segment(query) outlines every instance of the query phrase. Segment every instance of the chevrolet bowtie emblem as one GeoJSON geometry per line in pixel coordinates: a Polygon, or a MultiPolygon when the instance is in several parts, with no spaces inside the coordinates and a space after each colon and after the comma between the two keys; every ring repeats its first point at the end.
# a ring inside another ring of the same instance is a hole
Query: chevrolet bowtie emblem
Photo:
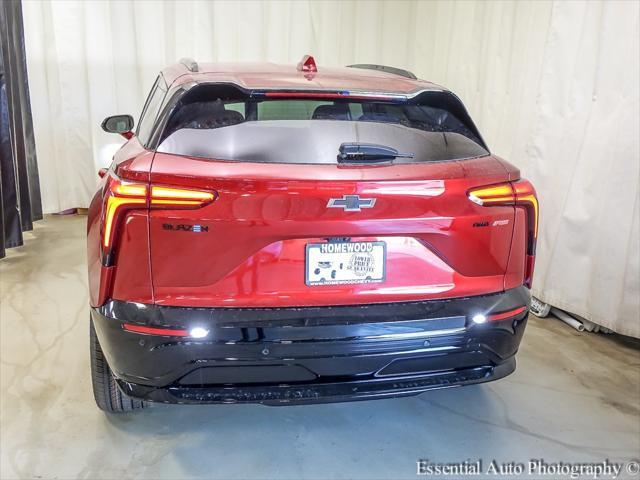
{"type": "Polygon", "coordinates": [[[341,198],[332,198],[328,201],[327,208],[342,208],[348,212],[358,212],[365,208],[371,208],[375,205],[376,199],[374,198],[361,198],[357,195],[345,195],[341,198]]]}

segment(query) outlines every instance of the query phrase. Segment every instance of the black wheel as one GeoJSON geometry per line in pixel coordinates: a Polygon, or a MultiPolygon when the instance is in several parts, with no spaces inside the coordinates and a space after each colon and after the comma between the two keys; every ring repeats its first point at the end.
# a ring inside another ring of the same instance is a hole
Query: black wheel
{"type": "Polygon", "coordinates": [[[116,384],[115,379],[101,349],[92,321],[90,318],[90,347],[92,383],[94,396],[97,406],[105,412],[114,413],[125,412],[145,408],[149,405],[143,401],[131,398],[122,393],[116,384]]]}

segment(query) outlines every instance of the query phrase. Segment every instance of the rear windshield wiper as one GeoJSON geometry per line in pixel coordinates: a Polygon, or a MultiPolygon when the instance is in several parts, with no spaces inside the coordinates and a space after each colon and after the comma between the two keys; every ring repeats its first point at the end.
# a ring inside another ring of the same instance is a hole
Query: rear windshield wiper
{"type": "Polygon", "coordinates": [[[391,147],[376,144],[354,143],[344,143],[340,145],[339,152],[337,157],[338,163],[351,163],[355,164],[362,163],[374,163],[389,162],[396,158],[412,158],[416,155],[412,153],[401,153],[391,147]]]}

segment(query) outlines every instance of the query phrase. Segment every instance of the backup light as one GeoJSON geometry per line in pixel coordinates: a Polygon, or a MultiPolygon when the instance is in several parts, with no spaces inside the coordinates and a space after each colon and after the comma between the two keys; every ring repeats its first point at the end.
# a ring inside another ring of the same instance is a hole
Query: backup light
{"type": "Polygon", "coordinates": [[[206,329],[201,327],[195,327],[191,329],[189,333],[192,338],[202,338],[206,337],[209,333],[209,330],[206,329]]]}
{"type": "Polygon", "coordinates": [[[475,314],[472,318],[473,322],[477,324],[482,324],[486,322],[487,321],[487,317],[485,315],[481,314],[475,314]]]}

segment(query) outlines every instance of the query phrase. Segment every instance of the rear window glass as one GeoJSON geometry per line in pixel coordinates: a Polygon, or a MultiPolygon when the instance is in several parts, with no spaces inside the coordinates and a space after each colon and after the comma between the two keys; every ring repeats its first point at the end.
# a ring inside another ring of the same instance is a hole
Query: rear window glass
{"type": "Polygon", "coordinates": [[[246,116],[245,104],[244,103],[234,102],[230,102],[226,104],[225,105],[225,109],[228,110],[235,111],[239,113],[244,117],[246,116]]]}
{"type": "Polygon", "coordinates": [[[322,102],[310,100],[276,100],[257,103],[257,120],[310,120],[317,108],[326,105],[333,105],[329,102],[322,102]]]}
{"type": "Polygon", "coordinates": [[[407,163],[452,160],[484,156],[488,153],[460,102],[451,94],[443,100],[443,92],[436,92],[439,96],[419,98],[409,102],[398,103],[366,99],[362,100],[330,99],[324,100],[297,98],[287,99],[253,98],[227,91],[216,98],[214,88],[208,96],[203,90],[194,95],[190,92],[177,104],[167,122],[157,150],[161,152],[220,160],[275,163],[336,164],[341,144],[379,145],[404,154],[389,161],[396,163],[407,163]]]}

